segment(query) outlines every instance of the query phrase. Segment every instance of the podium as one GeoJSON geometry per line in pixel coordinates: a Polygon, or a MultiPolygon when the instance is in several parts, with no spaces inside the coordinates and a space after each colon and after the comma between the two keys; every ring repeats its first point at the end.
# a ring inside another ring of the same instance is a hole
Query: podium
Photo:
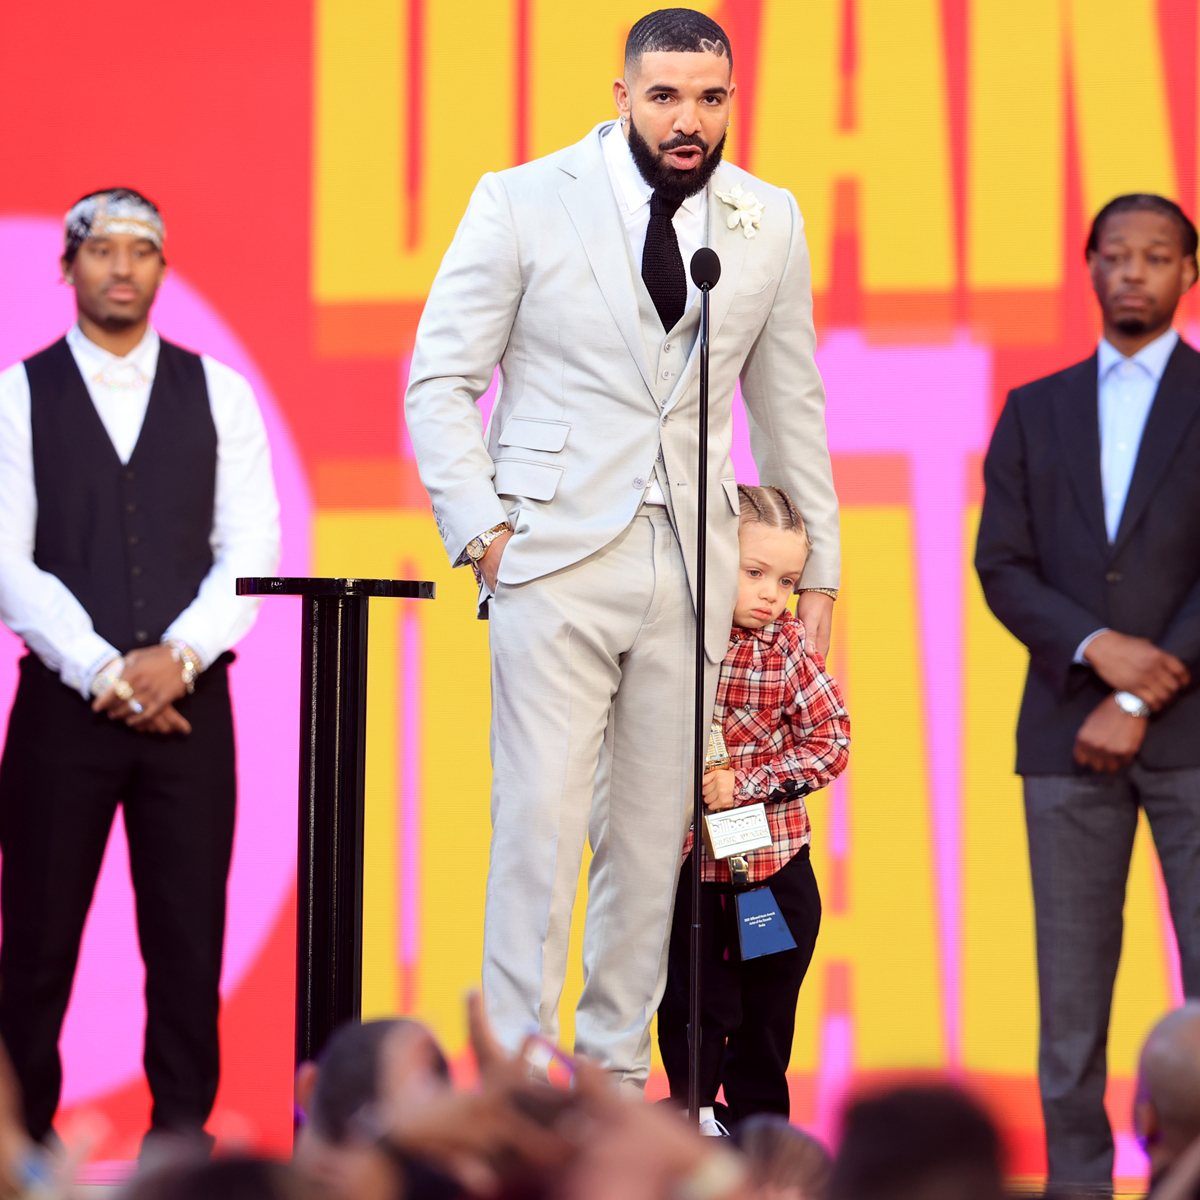
{"type": "Polygon", "coordinates": [[[242,578],[236,580],[237,595],[297,595],[303,598],[301,673],[296,1001],[296,1062],[314,1059],[338,1024],[361,1015],[362,927],[368,606],[371,597],[434,599],[433,582],[342,578],[242,578]]]}

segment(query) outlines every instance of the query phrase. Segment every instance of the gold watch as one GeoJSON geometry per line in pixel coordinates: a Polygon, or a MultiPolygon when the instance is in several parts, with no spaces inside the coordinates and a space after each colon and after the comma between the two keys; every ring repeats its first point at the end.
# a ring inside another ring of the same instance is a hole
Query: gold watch
{"type": "Polygon", "coordinates": [[[512,532],[512,525],[506,521],[491,528],[470,541],[465,548],[465,554],[472,564],[477,564],[483,557],[491,543],[504,532],[512,532]]]}

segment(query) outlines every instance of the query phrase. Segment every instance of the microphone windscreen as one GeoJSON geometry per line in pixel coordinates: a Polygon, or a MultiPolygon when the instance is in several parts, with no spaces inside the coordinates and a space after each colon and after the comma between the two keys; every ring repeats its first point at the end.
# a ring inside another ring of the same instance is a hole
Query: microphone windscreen
{"type": "Polygon", "coordinates": [[[708,247],[701,247],[694,254],[691,260],[690,267],[691,278],[697,287],[704,288],[711,288],[716,286],[721,274],[721,264],[718,256],[715,251],[708,247]]]}

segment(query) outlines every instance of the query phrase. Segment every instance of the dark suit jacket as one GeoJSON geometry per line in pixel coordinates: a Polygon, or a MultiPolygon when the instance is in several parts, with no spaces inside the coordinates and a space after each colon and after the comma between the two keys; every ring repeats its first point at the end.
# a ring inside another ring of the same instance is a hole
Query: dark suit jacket
{"type": "Polygon", "coordinates": [[[1089,667],[1072,664],[1079,642],[1101,626],[1149,639],[1186,663],[1196,683],[1152,719],[1138,760],[1154,769],[1200,767],[1200,538],[1200,354],[1181,340],[1169,359],[1149,415],[1115,543],[1108,543],[1104,520],[1100,465],[1097,357],[1011,391],[994,432],[983,469],[986,489],[975,560],[988,604],[1000,621],[1030,650],[1031,660],[1017,729],[1017,770],[1022,774],[1066,774],[1080,771],[1073,759],[1074,738],[1087,715],[1111,690],[1089,667]]]}

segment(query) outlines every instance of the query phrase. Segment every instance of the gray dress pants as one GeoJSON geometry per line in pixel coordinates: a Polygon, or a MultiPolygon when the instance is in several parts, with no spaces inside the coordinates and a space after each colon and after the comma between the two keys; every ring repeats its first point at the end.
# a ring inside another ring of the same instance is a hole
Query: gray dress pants
{"type": "MultiPolygon", "coordinates": [[[[692,754],[695,620],[680,546],[664,507],[646,506],[610,545],[575,565],[522,585],[500,584],[491,606],[493,827],[485,913],[483,991],[489,1017],[501,1042],[515,1049],[530,1031],[558,1041],[558,1007],[567,970],[571,917],[586,839],[592,848],[583,946],[584,988],[577,1010],[575,1048],[607,1068],[627,1092],[640,1095],[650,1070],[650,1024],[665,988],[668,940],[682,845],[688,827],[692,754]]],[[[712,711],[720,665],[708,664],[705,711],[712,711]]],[[[721,583],[710,579],[710,597],[721,583]]]]}
{"type": "Polygon", "coordinates": [[[1050,1185],[1079,1185],[1091,1190],[1111,1190],[1115,1146],[1104,1105],[1107,1072],[1106,1051],[1112,997],[1122,944],[1124,899],[1139,806],[1145,810],[1163,870],[1180,956],[1185,995],[1200,998],[1200,769],[1153,771],[1136,764],[1114,775],[1026,776],[1024,788],[1035,904],[1040,1003],[1039,1079],[1046,1131],[1050,1185]]]}

